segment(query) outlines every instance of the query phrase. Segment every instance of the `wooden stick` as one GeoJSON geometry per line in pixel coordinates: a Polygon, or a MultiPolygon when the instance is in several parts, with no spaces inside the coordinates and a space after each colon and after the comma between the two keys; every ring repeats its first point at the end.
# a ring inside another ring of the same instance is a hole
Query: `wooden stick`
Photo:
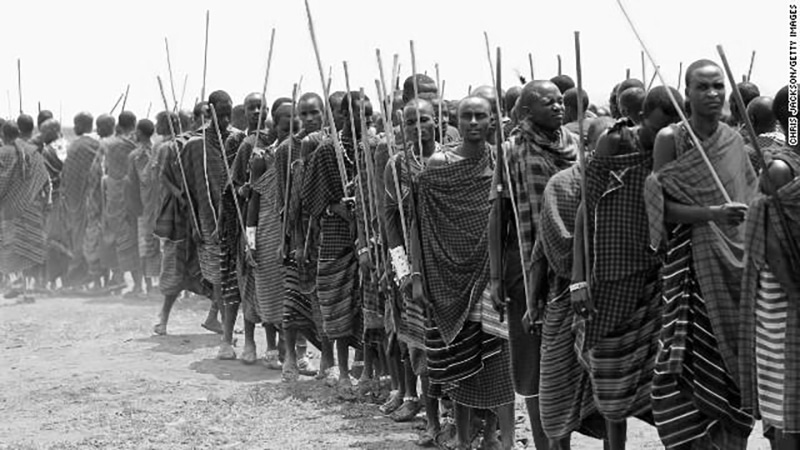
{"type": "Polygon", "coordinates": [[[748,82],[747,81],[747,76],[748,75],[744,74],[742,76],[742,83],[748,82]]]}
{"type": "Polygon", "coordinates": [[[472,92],[472,85],[470,85],[469,84],[468,89],[467,95],[470,96],[472,92]]]}
{"type": "MultiPolygon", "coordinates": [[[[368,138],[365,108],[361,107],[359,110],[360,127],[362,131],[361,136],[361,144],[363,147],[369,205],[371,212],[371,220],[367,226],[374,226],[376,219],[378,224],[378,231],[371,230],[375,244],[373,248],[377,272],[382,275],[385,265],[385,261],[383,261],[380,243],[381,239],[381,230],[385,229],[382,210],[379,215],[379,209],[377,203],[377,197],[378,187],[376,182],[375,169],[371,146],[368,138]]],[[[367,99],[363,87],[360,90],[360,95],[362,99],[367,99]]],[[[360,180],[364,179],[359,175],[360,180]]]]}
{"type": "Polygon", "coordinates": [[[119,105],[122,100],[124,96],[124,92],[120,94],[120,95],[112,108],[109,113],[111,115],[113,115],[114,112],[119,105]]]}
{"type": "Polygon", "coordinates": [[[18,77],[18,84],[19,106],[19,112],[21,116],[23,113],[23,101],[22,88],[21,65],[21,60],[19,57],[17,61],[18,77]]]}
{"type": "Polygon", "coordinates": [[[751,79],[752,71],[753,69],[756,52],[754,49],[751,54],[750,64],[749,67],[746,80],[748,83],[751,79]]]}
{"type": "Polygon", "coordinates": [[[208,9],[206,13],[205,34],[204,51],[203,74],[202,85],[200,97],[201,101],[205,101],[206,84],[207,74],[208,47],[209,37],[209,32],[210,12],[208,9]]]}
{"type": "MultiPolygon", "coordinates": [[[[185,195],[186,193],[186,200],[189,206],[192,219],[192,225],[197,236],[200,236],[200,228],[197,220],[198,220],[189,190],[184,168],[179,150],[176,143],[175,149],[176,157],[181,174],[185,195]]],[[[161,95],[164,105],[165,111],[169,111],[169,107],[160,76],[157,76],[157,78],[161,95]]],[[[178,136],[175,131],[171,115],[168,114],[168,122],[171,133],[175,140],[178,136]]]]}
{"type": "Polygon", "coordinates": [[[331,131],[330,135],[334,143],[334,146],[337,151],[337,161],[343,193],[343,195],[347,196],[347,185],[348,181],[347,174],[343,159],[343,149],[339,138],[330,104],[327,100],[330,94],[328,85],[326,83],[323,67],[315,33],[312,16],[308,0],[304,0],[308,22],[308,26],[314,50],[321,83],[324,90],[324,96],[326,100],[326,111],[331,131]]]}
{"type": "Polygon", "coordinates": [[[330,92],[331,88],[332,80],[332,76],[333,70],[332,66],[330,66],[327,80],[327,91],[330,92]]]}
{"type": "Polygon", "coordinates": [[[10,119],[13,117],[12,106],[10,95],[10,92],[7,88],[6,92],[7,96],[8,112],[8,118],[10,119]]]}
{"type": "MultiPolygon", "coordinates": [[[[410,40],[410,47],[412,70],[412,81],[415,101],[418,101],[419,97],[419,89],[417,77],[416,59],[415,54],[414,41],[410,40]]],[[[419,106],[418,102],[415,102],[417,133],[417,139],[419,155],[419,162],[422,167],[426,167],[423,160],[423,148],[421,130],[421,126],[419,114],[419,106]]]]}
{"type": "Polygon", "coordinates": [[[124,111],[126,106],[129,93],[130,84],[128,84],[125,91],[123,100],[121,108],[121,112],[124,111]]]}
{"type": "Polygon", "coordinates": [[[174,105],[173,112],[178,106],[178,102],[175,87],[172,67],[168,41],[167,37],[164,38],[165,44],[166,54],[171,91],[173,99],[174,105]]]}
{"type": "MultiPolygon", "coordinates": [[[[694,132],[680,105],[675,98],[670,89],[665,89],[674,107],[680,116],[683,123],[689,133],[693,143],[699,152],[704,162],[707,166],[717,186],[727,203],[731,203],[731,199],[701,144],[699,139],[694,132]]],[[[618,5],[630,26],[633,32],[654,68],[659,66],[658,65],[644,43],[636,28],[622,3],[622,0],[616,0],[618,5]]],[[[659,70],[656,71],[661,82],[664,86],[668,86],[659,70]]]]}
{"type": "Polygon", "coordinates": [[[262,103],[260,107],[256,126],[254,142],[254,149],[258,149],[260,142],[259,136],[262,126],[262,121],[264,117],[264,112],[266,108],[265,101],[266,103],[266,92],[268,84],[270,70],[273,51],[275,32],[275,28],[273,28],[271,32],[267,64],[262,89],[260,102],[262,103]]]}
{"type": "Polygon", "coordinates": [[[681,61],[679,64],[679,71],[678,78],[677,89],[680,90],[681,86],[683,71],[683,66],[681,61]]]}
{"type": "Polygon", "coordinates": [[[150,102],[149,102],[146,115],[145,117],[149,119],[151,112],[152,105],[152,101],[150,102]]]}
{"type": "Polygon", "coordinates": [[[625,78],[626,80],[630,79],[630,68],[626,68],[626,73],[625,78]]]}
{"type": "Polygon", "coordinates": [[[188,81],[188,74],[186,74],[184,78],[181,95],[178,107],[178,111],[182,110],[182,106],[184,101],[185,94],[188,81]]]}
{"type": "Polygon", "coordinates": [[[294,138],[295,104],[297,100],[298,84],[294,84],[292,91],[292,100],[290,116],[289,133],[287,140],[287,154],[286,159],[284,191],[282,210],[281,232],[280,233],[281,239],[279,247],[279,253],[282,258],[286,257],[285,249],[286,239],[286,232],[288,217],[288,212],[289,194],[291,187],[291,168],[293,160],[294,138]]]}
{"type": "Polygon", "coordinates": [[[528,59],[530,71],[531,81],[534,81],[535,79],[534,73],[534,69],[532,53],[528,53],[528,59]]]}
{"type": "Polygon", "coordinates": [[[641,81],[643,82],[647,79],[646,74],[646,72],[645,55],[643,51],[640,52],[641,60],[641,72],[642,76],[641,81]]]}
{"type": "Polygon", "coordinates": [[[218,142],[222,151],[224,164],[227,177],[227,181],[231,189],[238,220],[241,228],[242,235],[246,235],[246,226],[239,202],[238,196],[235,191],[235,187],[232,176],[232,172],[228,160],[227,150],[221,133],[215,108],[213,103],[209,103],[209,106],[217,136],[218,142]]]}
{"type": "Polygon", "coordinates": [[[438,112],[438,127],[440,143],[443,145],[444,143],[444,124],[442,120],[442,111],[444,98],[443,95],[443,86],[440,79],[439,65],[436,62],[435,67],[437,90],[439,91],[438,112]]]}
{"type": "Polygon", "coordinates": [[[561,55],[559,54],[557,55],[558,65],[558,75],[561,76],[562,74],[562,64],[561,55]]]}
{"type": "Polygon", "coordinates": [[[37,101],[37,113],[41,113],[41,102],[39,101],[37,101]]]}
{"type": "MultiPolygon", "coordinates": [[[[591,262],[589,231],[589,224],[586,183],[586,153],[584,145],[584,141],[581,137],[578,141],[579,157],[579,163],[582,176],[580,177],[581,193],[581,200],[583,204],[583,243],[585,280],[589,285],[591,278],[591,262]]],[[[582,92],[582,73],[581,56],[580,31],[574,31],[576,63],[577,85],[578,93],[582,92]]],[[[583,122],[584,116],[582,95],[577,95],[578,125],[579,130],[578,135],[583,137],[583,122]]]]}
{"type": "MultiPolygon", "coordinates": [[[[657,74],[655,71],[653,75],[651,78],[649,83],[647,87],[647,91],[649,91],[651,89],[654,82],[657,76],[657,74]]],[[[659,67],[656,69],[660,69],[660,67],[659,67]]]]}

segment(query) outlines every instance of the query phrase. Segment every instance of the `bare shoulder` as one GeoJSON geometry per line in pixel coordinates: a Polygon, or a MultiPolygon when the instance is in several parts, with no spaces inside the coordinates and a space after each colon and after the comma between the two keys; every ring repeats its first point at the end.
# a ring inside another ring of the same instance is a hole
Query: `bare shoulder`
{"type": "Polygon", "coordinates": [[[770,163],[768,170],[770,180],[772,181],[776,190],[787,184],[793,180],[795,176],[791,167],[787,162],[779,159],[775,159],[770,163]]]}
{"type": "Polygon", "coordinates": [[[447,165],[447,160],[445,152],[435,152],[428,160],[427,167],[437,167],[447,165]]]}
{"type": "Polygon", "coordinates": [[[676,136],[674,128],[668,126],[660,130],[656,136],[654,145],[653,158],[653,172],[657,171],[662,167],[676,158],[675,136],[676,136]]]}

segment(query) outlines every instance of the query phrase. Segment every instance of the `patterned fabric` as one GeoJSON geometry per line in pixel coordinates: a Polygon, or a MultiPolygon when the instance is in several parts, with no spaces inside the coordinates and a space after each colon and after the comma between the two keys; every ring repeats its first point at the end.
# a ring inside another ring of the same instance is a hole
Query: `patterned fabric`
{"type": "Polygon", "coordinates": [[[257,265],[255,270],[256,278],[256,296],[261,318],[264,322],[277,325],[281,323],[283,315],[284,278],[282,265],[277,256],[277,252],[280,241],[280,231],[281,221],[277,206],[276,183],[276,175],[274,147],[270,147],[261,154],[254,154],[254,158],[260,158],[265,166],[266,170],[259,178],[252,183],[253,191],[259,194],[258,223],[256,234],[256,244],[255,257],[257,265]]]}
{"type": "Polygon", "coordinates": [[[89,183],[91,166],[98,154],[100,147],[99,141],[83,134],[73,141],[68,149],[62,172],[62,191],[63,203],[67,213],[67,221],[66,226],[71,234],[71,243],[70,247],[77,263],[85,259],[84,250],[84,240],[88,223],[87,208],[87,202],[90,189],[89,183]]]}
{"type": "Polygon", "coordinates": [[[695,270],[693,228],[699,225],[678,225],[672,232],[662,274],[663,324],[660,337],[660,349],[657,357],[652,388],[652,405],[655,424],[662,442],[667,449],[680,448],[693,443],[693,448],[745,449],[748,437],[753,426],[753,417],[742,409],[740,392],[735,380],[725,366],[717,331],[708,313],[711,302],[705,298],[695,270]]]}
{"type": "Polygon", "coordinates": [[[102,183],[105,154],[105,148],[101,145],[90,167],[87,178],[86,195],[86,226],[83,245],[83,253],[87,263],[89,274],[94,277],[105,275],[106,269],[102,264],[103,242],[103,213],[105,196],[102,183]]]}
{"type": "MultiPolygon", "coordinates": [[[[770,345],[770,352],[778,352],[783,349],[783,369],[775,372],[776,381],[765,386],[757,377],[763,365],[763,349],[757,350],[758,338],[764,337],[764,333],[758,332],[757,325],[767,320],[762,315],[768,299],[772,308],[780,305],[779,293],[783,293],[790,299],[800,298],[800,261],[793,260],[790,245],[800,246],[800,177],[796,177],[792,182],[780,188],[774,196],[760,195],[749,205],[745,244],[745,269],[742,284],[741,323],[739,341],[739,358],[740,381],[744,407],[755,414],[761,411],[765,418],[768,413],[781,416],[783,420],[780,429],[788,433],[800,433],[800,305],[790,300],[786,305],[785,314],[775,310],[769,317],[770,329],[785,328],[786,332],[781,344],[770,345]],[[778,386],[783,386],[783,392],[779,395],[774,393],[769,397],[782,405],[763,406],[759,404],[759,396],[778,386]],[[776,207],[779,201],[784,214],[782,218],[776,207]],[[770,281],[771,289],[761,285],[770,281]]],[[[775,159],[780,159],[789,164],[796,175],[800,173],[800,155],[786,150],[775,152],[775,159]]]]}
{"type": "Polygon", "coordinates": [[[0,203],[0,273],[10,274],[26,270],[41,264],[45,261],[44,199],[42,194],[49,185],[49,179],[43,157],[32,147],[19,141],[12,145],[3,145],[0,149],[0,180],[5,179],[5,192],[0,192],[2,199],[0,203]]]}
{"type": "Polygon", "coordinates": [[[138,271],[140,265],[138,247],[138,225],[136,208],[131,197],[131,188],[128,176],[130,171],[130,155],[136,148],[136,144],[126,136],[116,136],[109,139],[102,144],[106,157],[105,161],[106,175],[103,180],[104,189],[103,230],[103,239],[111,251],[116,253],[116,262],[120,271],[138,271]]]}
{"type": "Polygon", "coordinates": [[[141,208],[138,219],[138,235],[139,253],[143,269],[143,275],[147,277],[156,277],[160,274],[161,256],[160,242],[154,234],[156,222],[161,205],[161,167],[154,148],[150,144],[140,145],[130,155],[130,170],[128,175],[130,186],[141,208]]]}
{"type": "MultiPolygon", "coordinates": [[[[759,275],[759,286],[756,299],[756,370],[757,376],[759,408],[763,422],[782,431],[786,429],[786,422],[784,418],[784,405],[786,394],[785,374],[786,368],[786,329],[788,306],[788,296],[782,289],[779,282],[767,266],[759,275]]],[[[791,433],[795,431],[786,430],[791,433]]]]}
{"type": "Polygon", "coordinates": [[[210,298],[212,286],[202,278],[198,256],[196,243],[189,239],[174,241],[165,238],[162,242],[163,250],[162,266],[159,281],[159,289],[164,296],[178,296],[184,289],[210,298]]]}
{"type": "Polygon", "coordinates": [[[422,255],[427,293],[437,325],[446,344],[453,343],[474,304],[479,301],[488,282],[489,274],[488,233],[487,228],[490,205],[486,196],[491,187],[492,171],[490,167],[490,154],[488,148],[482,158],[463,159],[441,166],[434,167],[428,166],[419,176],[419,209],[422,255]]]}
{"type": "Polygon", "coordinates": [[[563,287],[569,283],[569,279],[561,279],[559,291],[550,295],[551,299],[547,303],[542,330],[539,399],[543,429],[549,439],[561,439],[575,431],[599,439],[605,437],[605,427],[604,420],[599,414],[593,398],[592,386],[588,372],[583,367],[575,354],[573,327],[574,314],[568,289],[563,287]]]}
{"type": "Polygon", "coordinates": [[[314,314],[314,304],[316,300],[313,292],[309,293],[305,292],[301,285],[296,261],[292,259],[286,259],[284,267],[285,294],[283,298],[283,317],[282,321],[283,329],[299,329],[314,346],[321,349],[322,324],[314,314]]]}
{"type": "MultiPolygon", "coordinates": [[[[699,288],[707,302],[707,313],[711,322],[725,362],[725,369],[735,376],[738,371],[736,341],[740,321],[739,302],[741,290],[744,224],[736,227],[709,222],[695,224],[691,229],[693,271],[696,275],[699,288]]],[[[699,151],[694,149],[684,125],[672,125],[676,140],[676,159],[649,176],[645,184],[645,197],[650,225],[651,246],[658,249],[663,241],[665,231],[664,212],[665,197],[682,204],[708,206],[724,204],[725,200],[709,173],[709,169],[702,159],[699,151]]],[[[756,192],[756,176],[744,152],[740,135],[724,123],[720,123],[716,131],[702,145],[732,201],[749,204],[756,192]]]]}

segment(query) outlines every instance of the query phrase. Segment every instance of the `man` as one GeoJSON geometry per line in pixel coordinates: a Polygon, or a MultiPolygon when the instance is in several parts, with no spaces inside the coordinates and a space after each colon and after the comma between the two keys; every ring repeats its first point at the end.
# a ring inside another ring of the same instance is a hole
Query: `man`
{"type": "MultiPolygon", "coordinates": [[[[164,297],[159,319],[153,330],[156,335],[166,335],[170,312],[182,290],[188,290],[197,294],[212,298],[212,286],[203,277],[198,256],[199,239],[200,235],[196,220],[191,213],[195,206],[194,200],[190,197],[188,186],[185,182],[187,174],[178,158],[188,140],[202,133],[194,130],[176,138],[173,132],[177,134],[178,115],[164,110],[166,125],[170,130],[170,135],[154,149],[161,172],[161,191],[162,195],[160,211],[156,223],[154,234],[161,239],[162,253],[162,262],[159,277],[159,289],[164,297]]],[[[218,320],[219,304],[212,299],[210,308],[202,327],[215,333],[222,334],[222,326],[218,320]]]]}
{"type": "MultiPolygon", "coordinates": [[[[732,92],[728,99],[728,103],[730,106],[730,125],[736,127],[743,136],[746,137],[746,131],[744,128],[744,122],[743,117],[744,111],[739,111],[738,106],[734,98],[734,94],[732,92]]],[[[760,90],[757,85],[748,81],[737,83],[736,87],[740,92],[745,108],[747,108],[750,102],[761,95],[760,90]]]]}
{"type": "Polygon", "coordinates": [[[97,132],[100,139],[106,139],[112,136],[115,130],[116,122],[115,118],[109,114],[102,114],[96,119],[97,132]]]}
{"type": "MultiPolygon", "coordinates": [[[[651,384],[661,322],[660,285],[658,281],[660,261],[648,247],[649,240],[647,214],[642,192],[645,180],[652,170],[652,152],[656,135],[663,128],[681,119],[671,102],[666,87],[659,86],[649,92],[639,121],[643,126],[633,127],[633,121],[619,121],[600,139],[595,153],[586,170],[586,205],[581,207],[575,226],[574,268],[570,289],[573,305],[578,316],[576,347],[580,360],[587,362],[598,409],[606,420],[609,449],[616,450],[625,448],[627,417],[637,417],[652,424],[651,399],[651,384]],[[584,207],[588,213],[588,235],[584,233],[584,207]],[[589,255],[585,255],[583,243],[587,238],[591,243],[589,255]],[[585,274],[586,266],[592,269],[585,274]],[[591,290],[586,287],[588,279],[591,290]]],[[[673,96],[682,104],[679,93],[674,89],[673,96]]],[[[639,88],[632,88],[623,93],[624,97],[639,88]]]]}
{"type": "Polygon", "coordinates": [[[195,105],[192,111],[192,120],[191,129],[196,130],[201,129],[210,118],[210,110],[208,104],[204,99],[195,105]]]}
{"type": "Polygon", "coordinates": [[[319,319],[318,302],[315,295],[313,283],[315,275],[313,271],[314,266],[298,259],[297,249],[302,245],[310,225],[307,217],[303,217],[300,197],[304,180],[304,174],[308,156],[303,153],[303,143],[308,140],[308,136],[322,130],[324,103],[319,95],[309,92],[299,97],[296,114],[300,120],[301,130],[278,146],[275,155],[277,202],[284,215],[283,257],[284,287],[282,325],[286,347],[286,355],[282,370],[282,378],[286,381],[296,381],[300,372],[308,369],[305,340],[297,340],[305,336],[317,347],[322,348],[321,325],[319,319]]]}
{"type": "Polygon", "coordinates": [[[397,397],[400,401],[392,415],[396,421],[407,421],[419,412],[419,402],[416,395],[417,375],[421,381],[427,419],[426,429],[417,442],[420,446],[432,446],[440,429],[437,399],[429,394],[429,380],[426,361],[425,335],[426,312],[423,306],[413,301],[410,289],[413,283],[410,256],[411,249],[405,246],[418,223],[414,218],[416,211],[412,211],[409,196],[410,188],[415,185],[424,165],[434,153],[442,150],[434,140],[435,128],[433,105],[425,100],[411,100],[404,108],[404,125],[406,148],[396,153],[384,166],[383,187],[387,245],[390,254],[398,298],[398,314],[394,315],[397,331],[397,338],[406,349],[400,352],[406,360],[399,378],[399,389],[397,397]],[[418,135],[421,135],[422,148],[420,149],[418,135]],[[419,115],[419,130],[416,122],[419,115]],[[400,207],[404,210],[401,216],[400,207]]]}
{"type": "Polygon", "coordinates": [[[83,286],[95,280],[95,288],[100,288],[99,278],[91,281],[90,274],[90,263],[97,261],[99,257],[96,238],[100,235],[89,235],[98,229],[94,225],[89,223],[88,210],[89,193],[91,192],[89,183],[90,171],[93,162],[99,153],[100,145],[98,141],[90,136],[94,125],[94,118],[89,112],[79,112],[73,119],[73,130],[77,137],[68,148],[62,171],[62,183],[63,201],[66,211],[66,222],[62,225],[68,229],[71,236],[70,247],[73,256],[70,263],[69,278],[74,286],[83,286]]]}
{"type": "MultiPolygon", "coordinates": [[[[749,206],[745,238],[745,267],[742,285],[742,324],[739,339],[739,376],[744,409],[760,415],[773,449],[784,450],[800,448],[800,332],[798,304],[794,299],[800,298],[800,227],[798,209],[800,202],[800,153],[797,146],[786,146],[781,151],[774,147],[771,153],[771,164],[762,176],[760,193],[749,206]]],[[[776,94],[772,109],[788,139],[789,127],[789,89],[786,85],[776,94]]],[[[759,98],[748,104],[748,114],[751,107],[759,98]]]]}
{"type": "Polygon", "coordinates": [[[574,80],[569,76],[565,74],[557,75],[549,80],[558,87],[562,95],[566,93],[566,91],[576,86],[574,80]]]}
{"type": "Polygon", "coordinates": [[[54,117],[52,112],[48,110],[40,110],[37,116],[37,127],[40,132],[41,132],[42,125],[48,120],[53,119],[54,117]]]}
{"type": "Polygon", "coordinates": [[[341,110],[342,102],[347,93],[343,91],[337,91],[330,94],[328,100],[330,107],[334,117],[334,125],[336,130],[343,130],[345,126],[345,122],[341,110]]]}
{"type": "MultiPolygon", "coordinates": [[[[254,232],[248,231],[248,246],[255,256],[255,286],[257,310],[265,328],[267,341],[266,362],[269,369],[282,370],[277,339],[283,317],[284,288],[283,255],[278,253],[281,246],[281,222],[280,207],[283,200],[279,198],[277,182],[276,151],[277,146],[289,137],[292,104],[290,99],[288,103],[273,105],[274,112],[273,119],[275,126],[273,131],[278,139],[266,149],[254,148],[250,163],[251,196],[248,203],[247,222],[248,229],[255,228],[254,232]]],[[[255,355],[255,343],[251,342],[252,347],[246,347],[243,357],[251,350],[255,355]]]]}
{"type": "Polygon", "coordinates": [[[505,116],[511,119],[504,123],[504,136],[509,136],[512,130],[517,126],[518,122],[515,111],[515,107],[522,90],[522,86],[513,86],[507,90],[504,98],[505,116]]]}
{"type": "MultiPolygon", "coordinates": [[[[525,85],[517,103],[518,126],[513,132],[504,148],[508,164],[510,193],[507,189],[499,200],[494,189],[489,198],[493,200],[492,215],[489,222],[489,253],[491,257],[491,289],[493,300],[498,307],[505,303],[504,290],[509,300],[507,308],[512,375],[516,392],[524,397],[537,447],[545,448],[547,441],[541,425],[538,396],[539,392],[539,361],[540,337],[523,331],[522,321],[530,293],[525,285],[524,274],[531,272],[530,259],[537,233],[543,193],[548,180],[556,173],[573,165],[576,159],[578,138],[562,126],[564,114],[563,98],[557,86],[550,81],[532,81],[525,85]],[[502,227],[498,225],[499,203],[503,203],[502,227]],[[512,205],[517,209],[517,215],[512,214],[512,205]]],[[[495,187],[501,181],[495,180],[495,187]]]]}
{"type": "Polygon", "coordinates": [[[20,139],[26,142],[30,140],[32,137],[34,129],[34,124],[33,119],[30,115],[24,114],[20,114],[17,119],[17,125],[19,129],[20,134],[19,139],[20,139]]]}
{"type": "Polygon", "coordinates": [[[653,172],[644,185],[650,225],[651,247],[658,249],[666,243],[666,255],[662,271],[663,325],[653,381],[653,414],[662,443],[669,449],[678,447],[744,449],[753,424],[753,417],[742,409],[741,396],[737,382],[736,329],[740,321],[739,300],[741,294],[743,223],[747,206],[756,191],[756,176],[744,150],[741,135],[720,121],[725,95],[724,74],[717,64],[707,59],[691,63],[686,72],[686,94],[691,112],[689,123],[698,138],[730,200],[723,196],[700,152],[693,144],[685,124],[670,126],[660,131],[655,141],[653,172]]]}
{"type": "Polygon", "coordinates": [[[141,294],[141,271],[139,257],[137,211],[131,198],[128,178],[130,161],[129,156],[136,148],[134,137],[136,126],[136,117],[132,112],[124,111],[118,117],[117,134],[101,143],[101,153],[105,154],[105,175],[103,179],[105,200],[103,237],[109,251],[105,265],[113,268],[112,285],[125,286],[124,273],[130,272],[134,281],[132,291],[126,295],[135,296],[141,294]]]}
{"type": "MultiPolygon", "coordinates": [[[[3,145],[0,149],[0,273],[23,275],[25,271],[39,267],[45,262],[47,249],[45,240],[44,217],[45,208],[50,199],[49,194],[50,184],[47,170],[42,156],[35,148],[18,139],[19,131],[13,121],[5,122],[2,128],[3,145]]],[[[27,283],[22,275],[22,289],[24,293],[27,283]]]]}
{"type": "MultiPolygon", "coordinates": [[[[566,129],[576,136],[579,135],[579,128],[578,119],[579,115],[578,108],[578,93],[577,88],[572,88],[565,91],[563,100],[565,109],[564,122],[566,129]]],[[[586,143],[587,139],[589,126],[592,119],[585,115],[589,105],[589,97],[585,90],[581,92],[582,102],[582,106],[584,115],[583,124],[583,134],[582,138],[586,143]]]]}
{"type": "MultiPolygon", "coordinates": [[[[764,151],[771,153],[774,151],[780,152],[785,146],[785,141],[784,134],[776,129],[777,120],[773,110],[773,98],[765,96],[760,96],[751,100],[747,107],[747,114],[754,128],[758,145],[764,151]]],[[[745,137],[746,147],[749,156],[754,169],[758,172],[763,166],[763,162],[757,152],[756,153],[748,133],[745,137]]]]}
{"type": "MultiPolygon", "coordinates": [[[[135,135],[137,147],[129,156],[129,171],[128,175],[129,187],[137,216],[138,241],[141,269],[147,293],[151,294],[154,285],[153,280],[159,276],[161,269],[161,255],[160,242],[154,234],[157,218],[161,205],[160,166],[152,145],[152,136],[155,131],[155,126],[149,119],[142,119],[137,123],[135,135]]],[[[135,285],[142,280],[134,280],[135,285]]],[[[166,120],[162,120],[162,128],[166,120]]]]}
{"type": "Polygon", "coordinates": [[[645,99],[646,92],[643,88],[635,87],[631,87],[622,92],[619,96],[619,108],[621,116],[628,119],[630,121],[635,125],[640,125],[642,118],[642,110],[645,99]]]}
{"type": "Polygon", "coordinates": [[[245,131],[248,125],[246,117],[244,104],[239,104],[234,107],[232,113],[232,118],[231,123],[233,127],[237,130],[245,131]]]}
{"type": "MultiPolygon", "coordinates": [[[[357,236],[352,201],[352,182],[358,174],[354,151],[362,131],[360,121],[355,121],[355,137],[351,127],[346,126],[340,132],[343,151],[334,148],[333,139],[326,139],[314,153],[304,177],[302,202],[312,221],[319,222],[319,240],[317,289],[322,315],[323,331],[336,345],[339,373],[338,386],[348,391],[352,386],[348,372],[348,344],[354,340],[360,341],[361,333],[360,299],[358,293],[358,260],[354,246],[357,236]],[[340,163],[344,165],[344,173],[340,172],[340,163]]],[[[362,98],[358,92],[345,94],[339,109],[342,119],[349,121],[350,110],[359,117],[362,107],[367,118],[371,115],[371,104],[367,98],[362,98]]]]}
{"type": "Polygon", "coordinates": [[[226,170],[224,142],[231,133],[230,120],[233,105],[230,96],[224,91],[219,90],[211,93],[208,100],[209,112],[212,120],[184,143],[179,156],[184,169],[189,191],[188,196],[194,207],[193,219],[198,235],[198,255],[202,277],[213,286],[213,301],[223,307],[223,338],[216,358],[225,360],[236,359],[236,354],[233,348],[233,327],[236,317],[237,303],[223,303],[222,277],[223,247],[230,248],[229,235],[220,232],[220,226],[230,229],[223,221],[220,212],[221,199],[228,182],[226,170]]]}
{"type": "MultiPolygon", "coordinates": [[[[473,410],[486,409],[494,410],[499,421],[502,449],[512,449],[514,440],[514,388],[509,374],[508,347],[504,339],[484,332],[485,320],[490,313],[484,309],[482,299],[489,280],[489,258],[486,232],[490,206],[485,197],[492,184],[491,153],[487,141],[493,106],[482,97],[468,97],[460,102],[458,115],[463,141],[459,146],[433,155],[419,177],[419,215],[424,285],[427,295],[414,298],[430,306],[432,312],[431,325],[426,334],[426,345],[428,349],[428,366],[431,383],[439,384],[455,404],[455,417],[459,450],[471,447],[471,415],[473,410]]],[[[485,427],[484,447],[498,446],[496,432],[497,423],[492,420],[485,427]]]]}

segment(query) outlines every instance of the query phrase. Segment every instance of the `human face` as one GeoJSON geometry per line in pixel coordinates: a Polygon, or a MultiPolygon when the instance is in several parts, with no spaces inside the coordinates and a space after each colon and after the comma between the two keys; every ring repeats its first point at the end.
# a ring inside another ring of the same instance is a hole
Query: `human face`
{"type": "Polygon", "coordinates": [[[661,108],[657,108],[644,118],[642,124],[642,130],[640,137],[644,148],[652,148],[655,142],[655,138],[659,131],[673,123],[680,121],[680,117],[676,115],[670,115],[664,112],[661,108]]]}
{"type": "Polygon", "coordinates": [[[712,65],[708,65],[694,70],[690,78],[689,83],[686,88],[686,95],[691,107],[692,114],[702,117],[717,118],[721,117],[726,92],[725,87],[723,74],[718,67],[712,65]]]}
{"type": "Polygon", "coordinates": [[[227,130],[230,124],[232,112],[232,103],[229,101],[223,101],[225,102],[220,102],[214,105],[215,109],[216,117],[218,124],[219,130],[223,131],[227,130]]]}
{"type": "Polygon", "coordinates": [[[459,128],[464,140],[471,143],[479,143],[487,140],[491,124],[491,107],[486,100],[475,98],[470,98],[462,102],[459,108],[458,114],[459,120],[459,128]]]}
{"type": "MultiPolygon", "coordinates": [[[[262,106],[262,99],[258,96],[248,96],[245,101],[244,105],[245,109],[245,114],[248,126],[251,130],[259,128],[257,123],[259,115],[260,110],[262,106]]],[[[262,114],[262,122],[266,115],[267,114],[262,114]]]]}
{"type": "Polygon", "coordinates": [[[431,106],[427,105],[418,109],[414,106],[407,106],[404,110],[405,125],[406,139],[412,142],[417,142],[420,135],[423,142],[428,142],[434,139],[434,134],[436,125],[434,119],[434,115],[431,106]],[[419,133],[417,126],[417,117],[419,117],[419,133]]]}
{"type": "Polygon", "coordinates": [[[559,129],[563,123],[565,109],[562,95],[556,85],[540,87],[537,91],[538,95],[527,106],[527,116],[530,118],[534,125],[546,131],[553,131],[559,129]]]}
{"type": "Polygon", "coordinates": [[[298,104],[298,111],[297,113],[300,119],[304,132],[311,133],[320,130],[322,126],[322,121],[323,117],[322,112],[322,106],[314,98],[302,101],[298,104]]]}

